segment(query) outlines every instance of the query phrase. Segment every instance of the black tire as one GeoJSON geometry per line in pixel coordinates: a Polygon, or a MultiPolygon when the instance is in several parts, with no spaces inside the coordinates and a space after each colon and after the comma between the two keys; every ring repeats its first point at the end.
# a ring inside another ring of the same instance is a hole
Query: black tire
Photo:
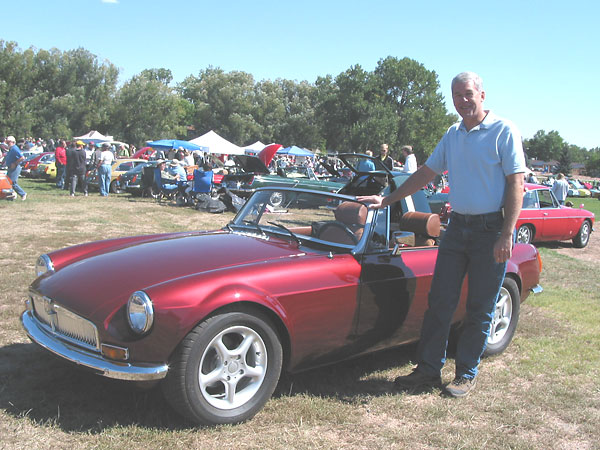
{"type": "Polygon", "coordinates": [[[582,224],[578,234],[572,239],[573,246],[577,248],[582,248],[586,247],[589,241],[590,236],[591,232],[591,225],[588,220],[584,220],[582,224]]]}
{"type": "Polygon", "coordinates": [[[534,232],[531,226],[527,225],[522,225],[518,228],[517,233],[516,241],[519,243],[529,244],[533,241],[534,232]]]}
{"type": "Polygon", "coordinates": [[[185,206],[188,204],[188,200],[186,195],[184,194],[177,194],[176,199],[176,205],[179,206],[185,206]]]}
{"type": "Polygon", "coordinates": [[[512,278],[506,277],[501,288],[499,296],[496,304],[485,351],[483,356],[492,356],[503,352],[509,345],[515,333],[519,318],[520,308],[520,293],[517,284],[512,278]]]}
{"type": "Polygon", "coordinates": [[[113,180],[110,184],[109,188],[110,192],[110,193],[117,194],[121,192],[119,186],[119,184],[117,180],[113,180]]]}
{"type": "Polygon", "coordinates": [[[231,312],[212,317],[201,323],[185,337],[172,358],[168,375],[162,384],[166,399],[176,411],[198,424],[212,425],[221,424],[234,424],[250,419],[261,409],[271,396],[278,382],[281,373],[283,354],[279,337],[267,318],[258,313],[231,312]]]}

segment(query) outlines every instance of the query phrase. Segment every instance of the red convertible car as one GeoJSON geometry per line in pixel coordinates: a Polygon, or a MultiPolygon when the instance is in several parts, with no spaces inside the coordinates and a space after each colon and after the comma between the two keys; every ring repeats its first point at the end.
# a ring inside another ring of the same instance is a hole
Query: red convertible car
{"type": "MultiPolygon", "coordinates": [[[[210,232],[194,231],[113,239],[74,246],[42,255],[36,264],[37,277],[31,284],[22,323],[31,340],[60,357],[105,376],[123,380],[160,381],[166,397],[175,410],[198,424],[229,424],[247,420],[257,413],[270,398],[283,370],[292,373],[416,341],[419,334],[437,254],[437,242],[442,232],[438,215],[432,214],[422,191],[382,210],[370,210],[351,195],[279,187],[257,189],[226,228],[210,232]],[[285,195],[285,204],[275,207],[270,201],[275,190],[285,195]]],[[[501,352],[509,345],[517,326],[520,302],[532,292],[539,292],[540,255],[532,244],[516,245],[496,307],[486,351],[488,355],[501,352]]],[[[351,180],[346,189],[357,194],[387,192],[405,179],[380,169],[351,180]]],[[[454,320],[458,328],[464,316],[467,282],[454,320]]]]}
{"type": "Polygon", "coordinates": [[[574,247],[583,248],[588,244],[595,220],[595,214],[582,208],[573,208],[560,205],[551,190],[546,186],[526,183],[522,209],[516,226],[517,230],[517,241],[523,243],[550,241],[572,240],[574,247]]]}

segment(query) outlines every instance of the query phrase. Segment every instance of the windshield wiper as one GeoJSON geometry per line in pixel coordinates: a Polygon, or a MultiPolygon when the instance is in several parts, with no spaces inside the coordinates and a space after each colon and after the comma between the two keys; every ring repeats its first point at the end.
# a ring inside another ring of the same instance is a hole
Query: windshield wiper
{"type": "Polygon", "coordinates": [[[269,221],[268,222],[268,223],[277,227],[289,233],[290,235],[295,241],[297,245],[297,248],[300,248],[301,242],[299,238],[289,229],[283,225],[275,222],[269,221]]]}

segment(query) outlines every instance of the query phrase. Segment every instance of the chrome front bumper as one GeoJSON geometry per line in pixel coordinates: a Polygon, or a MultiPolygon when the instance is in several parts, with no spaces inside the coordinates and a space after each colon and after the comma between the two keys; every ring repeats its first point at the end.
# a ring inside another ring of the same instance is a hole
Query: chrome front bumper
{"type": "Polygon", "coordinates": [[[158,365],[144,364],[133,365],[129,363],[108,360],[98,353],[74,345],[48,332],[36,318],[31,310],[26,310],[21,317],[22,324],[30,339],[35,343],[49,351],[75,364],[91,369],[101,375],[111,378],[132,381],[149,381],[163,379],[167,374],[169,365],[163,364],[158,365]]]}

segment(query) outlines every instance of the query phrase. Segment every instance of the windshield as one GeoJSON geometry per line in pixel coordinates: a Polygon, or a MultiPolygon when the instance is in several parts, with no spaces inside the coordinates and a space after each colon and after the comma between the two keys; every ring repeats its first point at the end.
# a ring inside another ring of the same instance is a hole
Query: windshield
{"type": "Polygon", "coordinates": [[[260,189],[253,194],[228,227],[235,232],[251,233],[267,239],[275,235],[295,242],[299,245],[318,246],[325,245],[347,250],[355,247],[361,242],[369,213],[366,206],[349,197],[299,190],[271,189],[260,189]]]}
{"type": "Polygon", "coordinates": [[[380,159],[361,154],[340,154],[339,157],[344,163],[347,166],[352,169],[355,173],[376,172],[389,172],[387,168],[383,164],[380,159]]]}

